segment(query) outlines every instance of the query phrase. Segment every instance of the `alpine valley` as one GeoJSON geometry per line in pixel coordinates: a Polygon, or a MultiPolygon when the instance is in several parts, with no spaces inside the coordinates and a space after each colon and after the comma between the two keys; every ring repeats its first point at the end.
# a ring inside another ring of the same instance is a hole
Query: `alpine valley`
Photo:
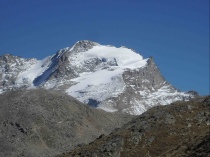
{"type": "Polygon", "coordinates": [[[75,42],[72,47],[68,47],[60,50],[55,54],[47,57],[42,60],[33,59],[27,59],[7,54],[0,56],[0,93],[2,93],[13,90],[41,88],[59,91],[68,95],[72,96],[81,102],[89,105],[93,107],[102,109],[109,112],[113,112],[117,111],[134,115],[139,115],[155,105],[165,105],[180,100],[188,101],[189,99],[199,96],[196,92],[192,91],[186,92],[182,92],[178,90],[165,80],[155,63],[152,57],[144,59],[140,54],[131,49],[124,47],[116,47],[108,45],[101,45],[98,43],[86,40],[75,42]]]}

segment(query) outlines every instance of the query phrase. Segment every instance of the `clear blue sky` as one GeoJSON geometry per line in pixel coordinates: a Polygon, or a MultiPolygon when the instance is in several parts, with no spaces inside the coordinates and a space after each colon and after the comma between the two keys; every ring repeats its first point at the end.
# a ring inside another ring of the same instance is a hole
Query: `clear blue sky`
{"type": "Polygon", "coordinates": [[[209,94],[209,0],[0,0],[0,55],[7,53],[28,58],[34,57],[40,59],[53,54],[59,49],[73,45],[76,41],[85,39],[95,41],[104,44],[119,46],[123,45],[139,52],[146,58],[153,56],[162,73],[169,82],[177,88],[183,91],[194,90],[198,91],[201,95],[205,95],[209,94]]]}

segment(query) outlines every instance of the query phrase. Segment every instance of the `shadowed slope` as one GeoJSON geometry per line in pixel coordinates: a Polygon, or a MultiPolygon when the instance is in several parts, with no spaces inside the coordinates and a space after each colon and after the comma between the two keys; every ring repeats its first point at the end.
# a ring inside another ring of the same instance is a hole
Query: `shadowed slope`
{"type": "Polygon", "coordinates": [[[6,156],[10,157],[15,156],[28,156],[26,157],[35,156],[53,156],[59,153],[64,152],[75,147],[76,145],[88,143],[96,138],[100,135],[109,133],[116,127],[120,127],[131,119],[132,116],[127,115],[107,113],[101,110],[94,109],[86,105],[84,105],[72,97],[65,95],[55,91],[49,91],[41,89],[35,89],[37,90],[17,91],[8,92],[0,95],[0,156],[6,156]]]}
{"type": "Polygon", "coordinates": [[[210,107],[210,96],[203,98],[198,98],[188,102],[177,102],[170,105],[154,107],[131,121],[118,130],[112,133],[108,136],[104,136],[92,142],[88,145],[78,148],[66,154],[60,155],[60,157],[67,157],[78,156],[82,157],[84,156],[105,157],[109,156],[114,157],[158,157],[156,156],[165,157],[177,156],[194,157],[210,157],[210,148],[209,150],[210,142],[210,135],[209,131],[210,119],[209,111],[210,107]]]}

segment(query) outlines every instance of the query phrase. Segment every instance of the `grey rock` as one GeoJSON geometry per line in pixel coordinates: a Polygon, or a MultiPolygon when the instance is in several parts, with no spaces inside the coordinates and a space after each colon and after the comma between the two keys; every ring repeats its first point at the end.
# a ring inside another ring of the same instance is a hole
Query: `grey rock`
{"type": "Polygon", "coordinates": [[[37,89],[33,90],[18,90],[4,93],[0,95],[0,156],[8,157],[25,156],[29,157],[54,156],[58,154],[77,147],[77,145],[86,144],[103,134],[107,135],[116,127],[120,127],[131,119],[133,116],[116,113],[114,114],[95,109],[81,103],[75,99],[69,96],[56,91],[49,91],[42,89],[37,89]]]}
{"type": "Polygon", "coordinates": [[[96,154],[101,157],[103,156],[122,157],[160,156],[160,157],[181,156],[191,157],[192,156],[204,156],[209,157],[209,148],[210,140],[209,126],[205,122],[206,120],[210,120],[209,114],[206,114],[208,110],[210,105],[209,100],[210,100],[210,96],[198,98],[187,102],[177,102],[170,105],[153,107],[141,115],[135,118],[123,126],[119,129],[113,132],[109,135],[96,140],[78,149],[71,150],[69,153],[64,153],[58,157],[71,157],[78,154],[82,154],[83,152],[87,152],[91,155],[96,154]],[[199,124],[201,125],[197,125],[197,119],[201,119],[202,123],[199,124]],[[178,112],[182,116],[177,115],[178,112]],[[170,120],[172,119],[176,122],[170,120]],[[165,123],[167,120],[167,124],[165,123]],[[189,128],[189,124],[191,125],[189,128]]]}

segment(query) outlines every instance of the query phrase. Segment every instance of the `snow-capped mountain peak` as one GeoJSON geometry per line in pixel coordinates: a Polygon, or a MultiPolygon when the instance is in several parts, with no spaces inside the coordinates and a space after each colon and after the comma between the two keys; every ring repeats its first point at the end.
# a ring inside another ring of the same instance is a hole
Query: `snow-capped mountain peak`
{"type": "Polygon", "coordinates": [[[88,50],[95,46],[101,45],[99,43],[87,40],[80,40],[82,41],[77,41],[71,48],[70,50],[76,52],[83,52],[88,50]]]}
{"type": "Polygon", "coordinates": [[[0,86],[0,93],[12,89],[42,87],[42,88],[59,90],[68,94],[89,105],[109,111],[113,112],[114,111],[126,112],[132,114],[140,114],[152,106],[162,104],[167,104],[177,100],[187,100],[191,97],[194,97],[196,94],[180,92],[167,82],[161,74],[158,68],[155,64],[153,58],[144,59],[140,54],[131,49],[124,47],[116,47],[108,45],[101,45],[98,43],[86,40],[76,42],[72,47],[69,47],[59,50],[55,55],[47,57],[43,60],[29,59],[25,59],[12,56],[7,57],[3,56],[0,57],[0,67],[1,72],[0,76],[2,79],[0,86]]]}

